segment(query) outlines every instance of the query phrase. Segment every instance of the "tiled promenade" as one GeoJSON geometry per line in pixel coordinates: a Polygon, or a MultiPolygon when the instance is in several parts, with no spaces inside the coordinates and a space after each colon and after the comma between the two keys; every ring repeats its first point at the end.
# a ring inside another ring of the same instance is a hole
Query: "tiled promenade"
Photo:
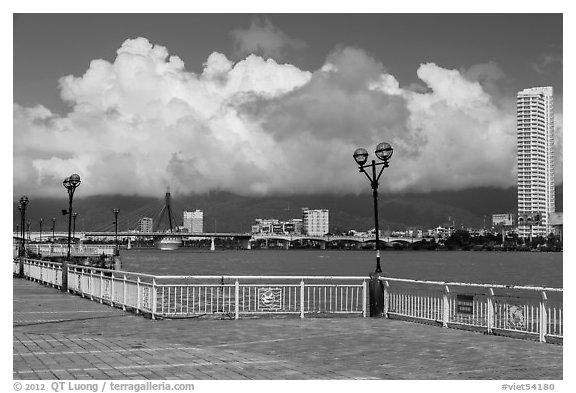
{"type": "Polygon", "coordinates": [[[447,329],[394,320],[362,318],[345,318],[301,319],[293,318],[223,320],[151,320],[23,279],[13,279],[13,288],[13,375],[14,379],[174,379],[197,380],[253,379],[257,380],[302,379],[427,379],[562,380],[563,346],[451,329],[447,329]]]}

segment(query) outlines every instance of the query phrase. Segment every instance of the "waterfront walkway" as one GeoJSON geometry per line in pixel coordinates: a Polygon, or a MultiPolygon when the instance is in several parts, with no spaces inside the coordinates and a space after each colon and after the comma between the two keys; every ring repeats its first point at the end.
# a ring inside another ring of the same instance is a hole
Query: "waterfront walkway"
{"type": "Polygon", "coordinates": [[[206,319],[152,320],[16,277],[13,281],[13,379],[108,379],[112,380],[147,379],[219,380],[346,379],[433,379],[552,380],[562,379],[563,346],[437,327],[395,320],[350,317],[318,318],[269,318],[232,320],[206,319]]]}

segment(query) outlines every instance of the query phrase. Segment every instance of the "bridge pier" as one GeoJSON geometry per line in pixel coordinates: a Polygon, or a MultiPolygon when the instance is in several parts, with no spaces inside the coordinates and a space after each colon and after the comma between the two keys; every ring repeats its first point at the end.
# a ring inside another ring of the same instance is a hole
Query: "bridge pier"
{"type": "Polygon", "coordinates": [[[288,240],[286,240],[283,244],[283,246],[284,250],[288,250],[290,245],[290,241],[288,240]]]}
{"type": "Polygon", "coordinates": [[[211,244],[210,249],[211,251],[215,251],[215,246],[214,237],[212,237],[211,240],[211,244]]]}
{"type": "Polygon", "coordinates": [[[325,241],[321,241],[320,240],[319,245],[320,250],[325,250],[326,248],[326,243],[325,241]]]}

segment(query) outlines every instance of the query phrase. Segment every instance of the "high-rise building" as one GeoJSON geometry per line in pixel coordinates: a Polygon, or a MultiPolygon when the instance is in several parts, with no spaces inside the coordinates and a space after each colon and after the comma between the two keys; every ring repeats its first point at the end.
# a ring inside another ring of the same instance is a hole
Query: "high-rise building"
{"type": "Polygon", "coordinates": [[[203,233],[203,210],[196,210],[194,211],[183,211],[183,224],[184,228],[188,229],[188,233],[203,233]]]}
{"type": "Polygon", "coordinates": [[[153,231],[153,219],[148,217],[144,217],[140,219],[138,223],[139,231],[140,232],[148,233],[153,231]]]}
{"type": "Polygon", "coordinates": [[[548,221],[550,213],[555,212],[554,152],[554,120],[553,87],[535,87],[520,91],[517,95],[517,121],[518,199],[518,228],[520,237],[539,236],[547,236],[551,231],[551,227],[548,221]],[[522,225],[522,223],[533,223],[533,225],[522,225]]]}
{"type": "Polygon", "coordinates": [[[322,236],[329,232],[329,211],[325,209],[319,210],[321,209],[312,210],[305,208],[301,211],[303,212],[303,233],[308,235],[317,236],[322,236]]]}

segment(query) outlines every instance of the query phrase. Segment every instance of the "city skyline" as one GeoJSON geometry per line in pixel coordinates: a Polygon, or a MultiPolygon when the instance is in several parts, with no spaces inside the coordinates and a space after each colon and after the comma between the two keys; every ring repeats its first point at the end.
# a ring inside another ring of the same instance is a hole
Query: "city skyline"
{"type": "Polygon", "coordinates": [[[46,198],[61,195],[61,180],[72,172],[80,173],[83,182],[77,197],[105,194],[160,195],[167,185],[177,194],[224,191],[246,196],[309,194],[355,194],[366,191],[365,180],[358,174],[351,155],[356,147],[366,147],[371,154],[378,142],[385,140],[396,150],[380,186],[387,192],[457,191],[477,187],[510,187],[516,185],[516,92],[535,86],[555,87],[556,183],[562,184],[562,14],[376,14],[330,15],[326,14],[114,15],[17,15],[14,21],[14,193],[46,198]],[[100,34],[94,34],[104,19],[108,28],[100,34]],[[527,28],[538,21],[540,30],[527,28]],[[45,62],[32,61],[44,54],[45,62]]]}

